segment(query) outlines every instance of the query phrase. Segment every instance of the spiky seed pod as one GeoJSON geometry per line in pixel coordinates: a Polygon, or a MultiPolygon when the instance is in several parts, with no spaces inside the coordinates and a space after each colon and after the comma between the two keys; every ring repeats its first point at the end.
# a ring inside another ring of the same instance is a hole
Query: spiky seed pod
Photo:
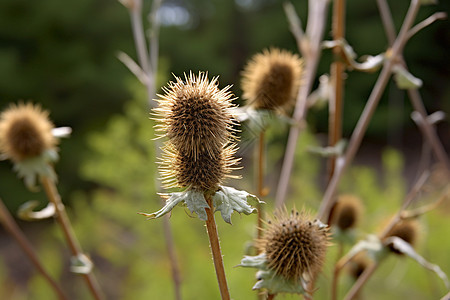
{"type": "Polygon", "coordinates": [[[365,270],[369,265],[370,263],[365,253],[360,252],[349,262],[348,271],[351,277],[356,280],[365,270]]]}
{"type": "Polygon", "coordinates": [[[325,260],[326,250],[329,243],[329,237],[328,228],[316,220],[312,220],[307,213],[294,210],[289,214],[286,210],[280,210],[275,213],[274,218],[269,222],[262,239],[258,240],[257,244],[260,251],[266,253],[267,264],[270,269],[274,270],[276,274],[280,275],[289,280],[298,280],[302,278],[314,278],[320,271],[325,260]]]}
{"type": "Polygon", "coordinates": [[[302,68],[303,61],[296,55],[284,50],[273,48],[254,55],[241,74],[243,75],[241,84],[243,92],[243,98],[247,100],[247,105],[256,109],[262,109],[275,110],[284,109],[291,105],[296,97],[301,81],[303,66],[302,68]]]}
{"type": "Polygon", "coordinates": [[[40,106],[29,103],[25,104],[21,103],[17,105],[11,104],[9,108],[2,112],[0,116],[0,155],[15,162],[19,162],[41,155],[44,151],[55,147],[57,141],[52,134],[53,125],[49,120],[47,111],[42,110],[40,106]]]}
{"type": "Polygon", "coordinates": [[[225,178],[237,178],[229,174],[234,169],[233,166],[237,164],[240,159],[232,158],[237,149],[236,144],[231,144],[219,150],[214,150],[214,154],[203,152],[197,152],[197,158],[191,154],[193,153],[177,151],[171,143],[166,143],[163,149],[163,155],[160,167],[160,172],[162,176],[164,187],[169,188],[179,187],[186,188],[194,188],[200,190],[208,190],[215,191],[225,178]]]}
{"type": "Polygon", "coordinates": [[[362,214],[363,207],[361,202],[359,198],[355,196],[351,195],[341,195],[337,200],[331,211],[329,220],[329,224],[337,226],[340,229],[345,231],[346,230],[356,227],[357,224],[362,214]]]}
{"type": "Polygon", "coordinates": [[[160,124],[154,127],[159,131],[162,132],[161,136],[167,136],[169,140],[174,146],[177,151],[184,153],[190,153],[189,155],[195,157],[202,156],[206,153],[212,157],[216,155],[217,151],[234,138],[233,134],[234,116],[232,112],[233,105],[231,100],[234,100],[233,95],[229,90],[232,86],[228,86],[222,89],[218,89],[218,82],[215,76],[210,82],[207,77],[207,73],[200,72],[198,76],[190,73],[188,77],[185,73],[185,82],[180,78],[175,76],[175,82],[171,81],[167,88],[163,88],[165,95],[158,95],[159,99],[155,100],[160,104],[154,111],[157,120],[160,124]]]}
{"type": "MultiPolygon", "coordinates": [[[[406,219],[399,222],[386,234],[386,238],[395,236],[402,239],[414,247],[416,244],[419,236],[420,226],[417,220],[411,219],[406,219]]],[[[402,253],[391,246],[389,248],[393,253],[397,254],[402,255],[402,253]]]]}

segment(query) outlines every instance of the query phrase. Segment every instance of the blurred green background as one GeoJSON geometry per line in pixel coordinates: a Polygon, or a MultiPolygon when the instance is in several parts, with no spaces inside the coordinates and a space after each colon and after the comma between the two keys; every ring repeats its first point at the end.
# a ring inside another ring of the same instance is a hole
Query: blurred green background
{"type": "MultiPolygon", "coordinates": [[[[149,120],[145,91],[116,57],[117,51],[123,51],[136,58],[128,12],[118,1],[84,0],[66,2],[51,0],[38,1],[2,0],[0,4],[0,110],[19,100],[32,100],[49,110],[55,125],[73,127],[73,136],[60,142],[61,159],[56,167],[59,178],[59,189],[71,215],[82,245],[96,263],[99,280],[109,299],[173,299],[172,285],[160,220],[146,221],[135,212],[157,210],[161,204],[156,194],[156,172],[152,124],[149,120]]],[[[280,0],[231,0],[164,1],[159,13],[161,22],[158,88],[171,79],[171,73],[178,75],[190,71],[206,70],[211,75],[219,75],[220,87],[233,83],[233,92],[240,97],[240,73],[247,60],[262,49],[274,46],[297,52],[295,42],[288,28],[280,0]]],[[[422,139],[410,117],[411,108],[406,96],[390,83],[371,124],[356,163],[366,165],[351,170],[342,184],[342,191],[357,194],[367,202],[369,218],[363,226],[368,232],[397,208],[414,176],[422,139]],[[388,145],[398,150],[383,150],[388,145]]],[[[450,32],[449,20],[437,22],[419,33],[406,45],[405,58],[412,73],[425,82],[421,92],[428,111],[450,111],[450,56],[450,32]]],[[[183,282],[183,299],[216,299],[218,294],[205,231],[201,222],[186,215],[181,208],[175,208],[171,220],[183,282]]],[[[325,180],[323,160],[305,153],[306,146],[324,144],[327,127],[327,108],[311,110],[308,117],[309,133],[304,135],[299,145],[289,204],[316,210],[322,194],[325,180]]],[[[442,284],[430,273],[404,259],[389,261],[383,265],[386,276],[375,276],[367,288],[366,299],[377,299],[381,286],[384,297],[416,299],[437,298],[445,291],[442,284]]],[[[51,299],[52,294],[6,233],[0,227],[0,299],[51,299]]],[[[254,232],[255,217],[234,216],[232,227],[218,220],[227,274],[233,299],[247,299],[253,295],[254,270],[235,268],[254,232]]],[[[80,280],[68,272],[68,251],[63,245],[60,230],[50,220],[36,223],[20,222],[48,267],[75,299],[89,299],[80,280]]],[[[346,38],[359,55],[375,55],[386,50],[387,43],[375,2],[348,0],[346,38]]],[[[450,245],[442,236],[447,236],[448,209],[432,213],[424,219],[426,235],[419,251],[450,274],[450,259],[445,255],[450,245]]],[[[349,137],[378,75],[350,72],[346,81],[344,135],[349,137]]],[[[43,193],[29,193],[12,171],[10,162],[3,160],[0,164],[0,196],[14,213],[23,202],[33,199],[45,200],[43,193]]],[[[280,135],[279,125],[268,137],[267,183],[272,190],[267,200],[269,211],[287,135],[286,126],[280,135]]],[[[243,180],[232,182],[236,188],[253,190],[251,157],[253,153],[251,140],[239,153],[244,159],[243,180]]],[[[325,298],[334,258],[331,250],[329,263],[319,284],[318,299],[325,298]]],[[[398,29],[409,2],[404,0],[389,3],[398,29]]],[[[442,1],[437,5],[423,7],[417,19],[421,20],[437,11],[449,12],[450,2],[442,1]]],[[[446,148],[450,147],[450,127],[445,123],[436,127],[446,148]]],[[[318,74],[328,73],[332,55],[324,50],[318,74]]],[[[294,6],[305,24],[307,8],[306,1],[295,1],[294,6]]],[[[331,39],[329,19],[325,38],[331,39]]],[[[152,2],[145,2],[144,11],[148,12],[152,2]]]]}

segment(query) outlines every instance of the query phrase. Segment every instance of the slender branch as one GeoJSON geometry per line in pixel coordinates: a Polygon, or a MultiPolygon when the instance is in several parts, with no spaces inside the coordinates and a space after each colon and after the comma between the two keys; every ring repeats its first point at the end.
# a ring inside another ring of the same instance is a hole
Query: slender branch
{"type": "MultiPolygon", "coordinates": [[[[342,55],[342,51],[341,47],[333,47],[334,59],[335,60],[331,66],[331,78],[334,91],[332,94],[332,98],[329,102],[329,146],[333,147],[342,137],[342,111],[343,103],[344,81],[343,74],[345,70],[345,64],[341,59],[342,55]]],[[[333,20],[332,27],[334,41],[342,40],[345,35],[345,0],[335,0],[333,8],[333,20]]],[[[336,157],[334,156],[330,156],[328,163],[329,178],[331,178],[334,172],[336,157]]]]}
{"type": "Polygon", "coordinates": [[[348,148],[345,154],[342,165],[336,169],[326,190],[320,207],[319,209],[318,218],[322,220],[326,219],[330,209],[333,204],[335,199],[333,197],[339,182],[345,170],[352,161],[360,145],[367,128],[380,99],[383,93],[392,72],[392,68],[401,54],[405,44],[408,31],[411,27],[417,14],[420,4],[420,0],[412,0],[400,32],[390,52],[388,50],[390,58],[383,67],[361,115],[349,141],[348,148]]]}
{"type": "Polygon", "coordinates": [[[213,212],[214,212],[214,209],[211,196],[209,193],[205,193],[205,198],[210,208],[205,208],[207,216],[206,225],[209,238],[215,268],[221,296],[221,300],[230,300],[230,295],[228,289],[223,262],[217,230],[213,212]]]}
{"type": "Polygon", "coordinates": [[[297,40],[297,45],[302,45],[300,49],[305,59],[305,68],[304,81],[298,92],[293,118],[299,126],[293,126],[290,130],[279,181],[276,196],[276,207],[281,207],[285,200],[287,193],[288,186],[293,164],[296,146],[299,135],[303,127],[299,125],[303,123],[307,110],[307,98],[312,88],[316,73],[317,67],[321,53],[321,44],[325,27],[328,0],[310,0],[309,5],[308,20],[305,37],[301,40],[297,40]]]}
{"type": "Polygon", "coordinates": [[[172,278],[174,285],[175,300],[182,300],[181,293],[181,280],[180,271],[173,241],[173,237],[171,227],[169,221],[169,215],[163,216],[163,228],[166,245],[167,250],[171,268],[172,278]]]}
{"type": "Polygon", "coordinates": [[[375,262],[364,270],[364,271],[357,280],[356,282],[348,293],[345,297],[344,300],[350,300],[354,298],[363,286],[371,276],[377,268],[379,264],[375,262]]]}
{"type": "MultiPolygon", "coordinates": [[[[420,128],[425,138],[429,141],[436,156],[447,169],[450,170],[450,161],[443,146],[431,124],[427,120],[427,113],[420,94],[417,89],[408,89],[408,96],[414,108],[419,114],[425,120],[420,128]]],[[[385,31],[389,39],[389,43],[390,45],[394,44],[395,36],[396,36],[392,15],[387,4],[386,0],[377,0],[382,18],[385,31]]],[[[408,30],[406,39],[409,39],[414,34],[423,28],[431,24],[435,21],[446,17],[446,13],[440,12],[442,13],[436,13],[415,26],[411,29],[408,30]]],[[[401,63],[406,66],[403,58],[400,54],[399,58],[401,63]]]]}
{"type": "Polygon", "coordinates": [[[435,13],[426,19],[419,23],[409,30],[407,39],[409,39],[416,34],[421,30],[425,28],[433,23],[438,20],[444,20],[447,18],[447,14],[444,12],[437,12],[435,13]]]}
{"type": "Polygon", "coordinates": [[[284,10],[290,27],[290,29],[296,40],[299,51],[304,55],[306,51],[304,48],[302,41],[304,40],[304,33],[301,25],[301,21],[299,17],[295,11],[295,9],[291,2],[285,2],[283,5],[284,10]]]}
{"type": "MultiPolygon", "coordinates": [[[[263,129],[260,134],[259,139],[257,157],[258,161],[257,166],[257,194],[261,200],[264,195],[264,164],[265,136],[265,132],[263,129]]],[[[264,209],[262,204],[258,202],[257,212],[258,216],[257,223],[257,237],[258,239],[262,238],[263,231],[264,209]]]]}
{"type": "Polygon", "coordinates": [[[6,229],[16,241],[25,253],[36,268],[50,285],[57,296],[59,300],[64,300],[68,299],[64,294],[58,283],[56,283],[45,269],[36,254],[36,253],[31,244],[21,230],[11,215],[0,198],[0,221],[6,229]]]}
{"type": "Polygon", "coordinates": [[[154,97],[156,93],[156,79],[158,67],[159,47],[159,34],[160,24],[157,18],[157,13],[161,5],[162,0],[154,0],[152,3],[152,7],[149,16],[150,28],[151,28],[150,32],[149,43],[150,71],[153,75],[153,79],[151,89],[150,97],[154,97]]]}
{"type": "MultiPolygon", "coordinates": [[[[54,181],[45,176],[41,176],[41,181],[48,199],[54,204],[56,211],[56,218],[64,234],[67,243],[74,257],[79,257],[84,255],[82,251],[65,210],[65,208],[57,191],[54,181]]],[[[102,294],[95,277],[93,273],[90,272],[86,274],[81,274],[85,281],[93,297],[98,300],[103,299],[102,294]]]]}

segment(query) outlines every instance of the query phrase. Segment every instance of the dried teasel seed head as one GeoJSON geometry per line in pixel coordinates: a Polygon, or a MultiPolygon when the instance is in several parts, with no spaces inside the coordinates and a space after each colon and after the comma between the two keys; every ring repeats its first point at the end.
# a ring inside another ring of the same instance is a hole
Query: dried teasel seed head
{"type": "Polygon", "coordinates": [[[355,227],[359,221],[361,217],[363,208],[360,200],[358,197],[351,195],[341,195],[337,200],[331,211],[329,220],[329,224],[337,226],[340,230],[347,230],[355,227]]]}
{"type": "Polygon", "coordinates": [[[366,254],[362,252],[361,252],[357,254],[350,260],[350,261],[348,265],[348,271],[350,276],[354,279],[358,279],[361,274],[366,270],[370,263],[370,261],[366,254]]]}
{"type": "MultiPolygon", "coordinates": [[[[420,230],[420,225],[418,221],[414,219],[408,219],[400,221],[390,229],[386,235],[386,238],[395,236],[400,238],[414,247],[418,241],[420,230]]],[[[401,255],[402,253],[391,246],[388,247],[393,253],[401,255]]]]}
{"type": "Polygon", "coordinates": [[[237,178],[229,174],[234,169],[233,167],[238,163],[239,159],[233,158],[237,148],[235,144],[231,144],[219,150],[214,150],[213,154],[204,152],[197,152],[195,157],[192,153],[177,151],[171,143],[166,143],[163,149],[163,154],[160,166],[160,171],[163,181],[164,187],[169,188],[179,187],[186,188],[192,188],[205,191],[208,190],[215,191],[225,178],[237,178]]]}
{"type": "Polygon", "coordinates": [[[41,155],[44,151],[55,147],[57,141],[52,134],[53,125],[49,120],[47,111],[42,110],[40,106],[29,103],[26,104],[20,103],[17,105],[13,104],[0,114],[0,155],[15,162],[20,162],[41,155]]]}
{"type": "Polygon", "coordinates": [[[159,99],[155,100],[160,104],[154,111],[157,120],[160,124],[154,127],[159,131],[162,132],[161,136],[166,136],[178,152],[187,153],[195,158],[207,154],[211,156],[216,155],[217,151],[223,148],[233,137],[233,127],[235,120],[233,112],[234,105],[232,103],[233,95],[229,90],[231,86],[228,86],[223,89],[218,89],[218,82],[216,77],[209,81],[206,73],[200,72],[197,76],[190,72],[189,76],[185,75],[185,82],[180,78],[175,76],[175,82],[171,81],[166,88],[163,88],[165,95],[158,95],[159,99]]]}
{"type": "Polygon", "coordinates": [[[327,247],[329,244],[329,235],[328,228],[317,220],[312,220],[307,213],[294,210],[289,214],[284,210],[278,210],[273,218],[265,230],[263,237],[257,243],[259,250],[266,254],[267,263],[269,268],[275,271],[275,273],[290,280],[297,280],[305,277],[314,278],[320,271],[324,263],[327,247]]]}
{"type": "Polygon", "coordinates": [[[296,55],[284,50],[273,48],[269,50],[265,50],[261,53],[254,55],[241,74],[243,75],[242,82],[243,98],[247,100],[247,105],[256,109],[281,110],[290,106],[296,97],[301,81],[303,66],[303,61],[296,55]]]}

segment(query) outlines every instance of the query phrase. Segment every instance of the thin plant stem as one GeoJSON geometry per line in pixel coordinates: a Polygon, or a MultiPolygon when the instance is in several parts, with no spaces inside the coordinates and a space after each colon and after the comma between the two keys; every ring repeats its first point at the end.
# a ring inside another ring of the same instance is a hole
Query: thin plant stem
{"type": "MultiPolygon", "coordinates": [[[[423,101],[419,92],[417,89],[407,89],[408,96],[414,108],[420,115],[424,121],[419,128],[421,129],[422,133],[431,145],[433,151],[440,162],[450,171],[450,161],[443,146],[438,137],[436,132],[426,118],[427,114],[426,110],[423,104],[423,101]]],[[[391,12],[387,3],[386,0],[377,0],[378,5],[382,19],[384,28],[390,45],[394,44],[396,33],[391,12]]],[[[446,17],[446,14],[441,12],[434,14],[425,20],[421,22],[408,31],[405,38],[408,39],[414,34],[425,27],[431,24],[435,21],[446,17]]],[[[400,62],[405,65],[404,59],[400,55],[400,62]]]]}
{"type": "MultiPolygon", "coordinates": [[[[307,103],[307,98],[312,88],[316,73],[321,53],[321,45],[324,32],[327,12],[328,0],[310,0],[308,7],[308,20],[305,36],[296,36],[297,45],[305,61],[305,72],[302,86],[300,87],[293,116],[296,126],[291,127],[289,135],[276,194],[276,207],[281,207],[286,199],[290,175],[291,175],[298,138],[304,127],[302,125],[306,116],[308,106],[307,103]]],[[[295,24],[291,24],[293,27],[295,24]]]]}
{"type": "Polygon", "coordinates": [[[378,267],[379,263],[375,262],[364,270],[351,289],[345,297],[344,300],[349,300],[354,299],[354,298],[378,267]]]}
{"type": "MultiPolygon", "coordinates": [[[[265,132],[263,129],[260,134],[259,139],[257,157],[258,162],[257,163],[257,194],[261,199],[264,195],[264,161],[265,157],[264,153],[265,147],[265,132]]],[[[258,203],[257,212],[258,217],[257,220],[257,237],[258,239],[262,238],[263,230],[263,224],[264,216],[263,205],[260,203],[258,203]]]]}
{"type": "Polygon", "coordinates": [[[338,246],[337,258],[333,274],[331,288],[331,299],[333,300],[337,300],[338,289],[337,282],[337,275],[336,270],[337,270],[336,266],[342,256],[343,252],[343,243],[339,241],[338,246]]]}
{"type": "MultiPolygon", "coordinates": [[[[72,227],[69,219],[66,213],[64,205],[61,200],[60,196],[55,185],[54,181],[45,176],[41,176],[41,181],[48,199],[55,207],[56,218],[64,234],[64,236],[72,254],[75,257],[80,257],[84,255],[72,227]]],[[[103,299],[102,293],[95,277],[93,273],[91,272],[85,274],[81,274],[85,281],[93,297],[98,300],[103,299]]]]}
{"type": "Polygon", "coordinates": [[[214,217],[214,209],[211,196],[209,193],[205,193],[205,199],[210,208],[205,208],[207,216],[206,225],[212,253],[214,264],[220,292],[222,300],[230,300],[230,295],[228,289],[223,262],[217,229],[214,217]]]}
{"type": "Polygon", "coordinates": [[[267,299],[268,300],[273,300],[275,298],[276,294],[268,294],[267,299]]]}
{"type": "Polygon", "coordinates": [[[45,269],[36,254],[36,253],[31,244],[21,230],[11,215],[0,198],[0,221],[6,229],[16,241],[27,256],[39,272],[44,278],[52,288],[53,290],[60,300],[64,300],[68,299],[64,294],[58,283],[56,283],[45,269]]]}
{"type": "Polygon", "coordinates": [[[352,134],[349,144],[341,165],[338,166],[329,183],[325,192],[318,214],[318,218],[322,220],[326,219],[334,202],[334,195],[338,184],[346,168],[349,166],[358,150],[364,135],[375,110],[389,80],[393,67],[397,62],[398,57],[400,57],[406,42],[408,32],[412,25],[419,9],[420,5],[420,0],[412,0],[401,29],[398,36],[389,52],[390,57],[383,67],[372,91],[365,107],[352,134]]]}
{"type": "Polygon", "coordinates": [[[167,250],[170,263],[172,278],[174,285],[175,300],[182,300],[181,293],[181,278],[180,273],[177,256],[176,256],[174,244],[173,240],[173,236],[169,220],[169,215],[163,216],[163,228],[166,245],[167,250]]]}
{"type": "MultiPolygon", "coordinates": [[[[344,77],[345,65],[341,58],[342,56],[342,49],[338,47],[333,48],[335,60],[331,66],[331,78],[334,91],[329,103],[329,146],[333,147],[342,137],[342,114],[343,104],[344,82],[344,77]]],[[[333,39],[336,41],[344,39],[345,29],[345,0],[335,0],[333,8],[333,18],[332,29],[333,39]]],[[[336,157],[331,155],[328,162],[328,171],[329,179],[331,178],[334,172],[336,157]]]]}

